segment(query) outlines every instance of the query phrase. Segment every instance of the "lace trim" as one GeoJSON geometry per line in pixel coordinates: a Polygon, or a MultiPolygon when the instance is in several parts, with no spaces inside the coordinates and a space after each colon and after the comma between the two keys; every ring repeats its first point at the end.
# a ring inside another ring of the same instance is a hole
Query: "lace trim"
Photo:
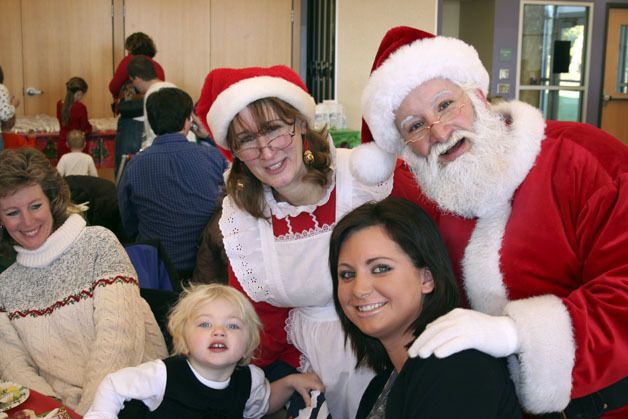
{"type": "Polygon", "coordinates": [[[299,365],[297,369],[297,371],[301,373],[305,373],[312,372],[313,368],[306,355],[302,354],[300,354],[299,359],[299,365]]]}
{"type": "Polygon", "coordinates": [[[288,216],[294,217],[303,212],[307,212],[312,213],[317,208],[327,203],[336,185],[336,166],[337,168],[336,149],[333,140],[329,134],[327,140],[330,147],[331,157],[331,170],[330,179],[331,179],[324,196],[316,203],[310,205],[298,206],[296,207],[286,202],[277,202],[273,195],[272,190],[269,186],[264,185],[264,199],[271,213],[277,218],[284,218],[288,216]]]}
{"type": "Polygon", "coordinates": [[[324,224],[320,226],[314,214],[310,214],[314,221],[316,227],[308,229],[301,231],[303,232],[295,233],[293,232],[291,224],[288,217],[286,220],[288,225],[289,232],[287,234],[276,236],[275,239],[278,242],[282,242],[293,241],[311,237],[332,231],[336,223],[328,224],[324,224]]]}
{"type": "MultiPolygon", "coordinates": [[[[244,275],[237,275],[241,285],[250,297],[255,301],[261,301],[270,298],[270,292],[264,284],[255,274],[255,271],[252,266],[247,260],[247,253],[241,241],[232,239],[241,235],[242,231],[236,223],[236,215],[240,219],[245,230],[257,229],[256,221],[249,215],[243,212],[239,213],[235,212],[220,220],[220,224],[221,232],[223,233],[225,249],[230,257],[230,262],[234,271],[244,275]]],[[[229,200],[225,199],[223,211],[224,215],[228,210],[233,209],[229,200]]],[[[245,241],[243,242],[251,244],[245,241]]]]}
{"type": "Polygon", "coordinates": [[[293,330],[294,326],[295,319],[294,310],[290,310],[287,317],[285,321],[284,329],[286,333],[286,337],[288,345],[289,344],[294,345],[294,343],[292,339],[291,338],[291,331],[293,330]]]}
{"type": "MultiPolygon", "coordinates": [[[[284,329],[286,333],[286,337],[287,343],[294,346],[294,342],[291,338],[291,333],[294,328],[295,319],[294,310],[290,310],[287,318],[285,322],[284,329]]],[[[310,362],[306,355],[300,352],[299,361],[299,365],[296,369],[301,373],[306,373],[312,371],[312,367],[310,362]]]]}
{"type": "Polygon", "coordinates": [[[324,196],[317,202],[311,205],[293,206],[287,202],[278,202],[275,198],[272,192],[272,189],[266,185],[264,187],[264,199],[270,211],[276,218],[281,219],[287,217],[295,217],[304,212],[312,213],[319,207],[324,205],[329,201],[331,194],[334,189],[336,184],[335,171],[331,175],[330,183],[327,186],[324,196]]]}

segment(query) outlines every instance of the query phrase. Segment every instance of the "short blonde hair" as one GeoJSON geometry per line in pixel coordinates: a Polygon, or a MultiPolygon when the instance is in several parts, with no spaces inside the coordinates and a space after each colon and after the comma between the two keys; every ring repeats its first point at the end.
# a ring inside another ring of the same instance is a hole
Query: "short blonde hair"
{"type": "Polygon", "coordinates": [[[79,130],[72,130],[68,132],[66,139],[69,149],[83,149],[85,146],[86,140],[84,131],[79,130]]]}
{"type": "Polygon", "coordinates": [[[173,355],[188,355],[189,349],[185,337],[185,329],[186,323],[198,307],[202,304],[220,299],[223,299],[233,304],[238,310],[242,321],[248,332],[248,344],[244,355],[238,365],[245,365],[249,363],[260,342],[260,336],[262,325],[254,308],[244,295],[234,288],[220,284],[191,284],[184,288],[177,303],[170,312],[167,326],[173,340],[173,355]]]}

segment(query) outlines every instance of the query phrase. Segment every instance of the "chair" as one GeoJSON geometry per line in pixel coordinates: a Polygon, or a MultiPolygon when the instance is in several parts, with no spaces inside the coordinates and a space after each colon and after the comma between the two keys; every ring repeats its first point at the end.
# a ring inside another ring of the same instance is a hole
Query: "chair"
{"type": "Polygon", "coordinates": [[[115,175],[115,183],[117,186],[126,168],[126,165],[131,158],[132,158],[134,154],[129,153],[121,155],[121,159],[117,172],[115,175]]]}
{"type": "Polygon", "coordinates": [[[181,291],[181,286],[178,274],[167,255],[161,243],[157,240],[149,240],[144,242],[127,245],[125,249],[138,275],[138,280],[141,288],[145,288],[169,291],[174,291],[177,293],[181,291]]]}
{"type": "Polygon", "coordinates": [[[197,283],[221,283],[226,285],[228,282],[228,260],[224,248],[222,235],[218,223],[222,213],[221,203],[222,199],[218,199],[218,205],[208,223],[202,233],[195,267],[192,276],[192,282],[197,283]]]}
{"type": "Polygon", "coordinates": [[[172,352],[172,338],[167,329],[168,314],[171,308],[176,304],[178,297],[178,293],[171,291],[160,290],[147,288],[140,288],[140,296],[148,303],[160,329],[164,337],[169,354],[172,352]]]}
{"type": "Polygon", "coordinates": [[[115,184],[108,180],[92,176],[74,175],[64,177],[70,189],[72,203],[78,204],[87,203],[88,209],[85,214],[89,225],[97,225],[105,227],[112,231],[118,238],[121,243],[126,244],[129,240],[124,231],[118,206],[117,192],[115,184]]]}

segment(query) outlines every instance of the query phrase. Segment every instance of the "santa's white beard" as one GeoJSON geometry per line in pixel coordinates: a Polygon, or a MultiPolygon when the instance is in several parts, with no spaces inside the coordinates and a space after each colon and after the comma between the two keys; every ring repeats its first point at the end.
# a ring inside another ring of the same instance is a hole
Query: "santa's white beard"
{"type": "Polygon", "coordinates": [[[468,95],[475,110],[476,118],[472,132],[463,130],[454,131],[446,143],[436,143],[431,147],[428,157],[417,156],[410,147],[405,147],[401,156],[410,166],[423,192],[443,210],[469,218],[486,215],[508,203],[515,188],[510,171],[513,157],[513,140],[503,119],[492,111],[472,93],[468,95]],[[470,149],[453,161],[447,163],[439,161],[439,155],[452,147],[463,137],[470,143],[470,149]]]}

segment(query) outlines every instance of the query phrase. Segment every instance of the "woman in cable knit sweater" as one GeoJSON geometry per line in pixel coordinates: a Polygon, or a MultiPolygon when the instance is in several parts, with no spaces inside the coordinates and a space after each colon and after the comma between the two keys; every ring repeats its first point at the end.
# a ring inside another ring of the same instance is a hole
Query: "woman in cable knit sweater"
{"type": "Polygon", "coordinates": [[[82,414],[89,408],[98,385],[105,375],[121,368],[164,357],[167,353],[164,341],[150,308],[140,296],[135,271],[121,245],[110,231],[99,226],[87,227],[79,208],[71,204],[69,190],[65,182],[41,152],[33,149],[6,150],[0,154],[0,253],[17,252],[16,262],[0,275],[0,378],[16,382],[45,394],[59,398],[67,405],[82,414]]]}

